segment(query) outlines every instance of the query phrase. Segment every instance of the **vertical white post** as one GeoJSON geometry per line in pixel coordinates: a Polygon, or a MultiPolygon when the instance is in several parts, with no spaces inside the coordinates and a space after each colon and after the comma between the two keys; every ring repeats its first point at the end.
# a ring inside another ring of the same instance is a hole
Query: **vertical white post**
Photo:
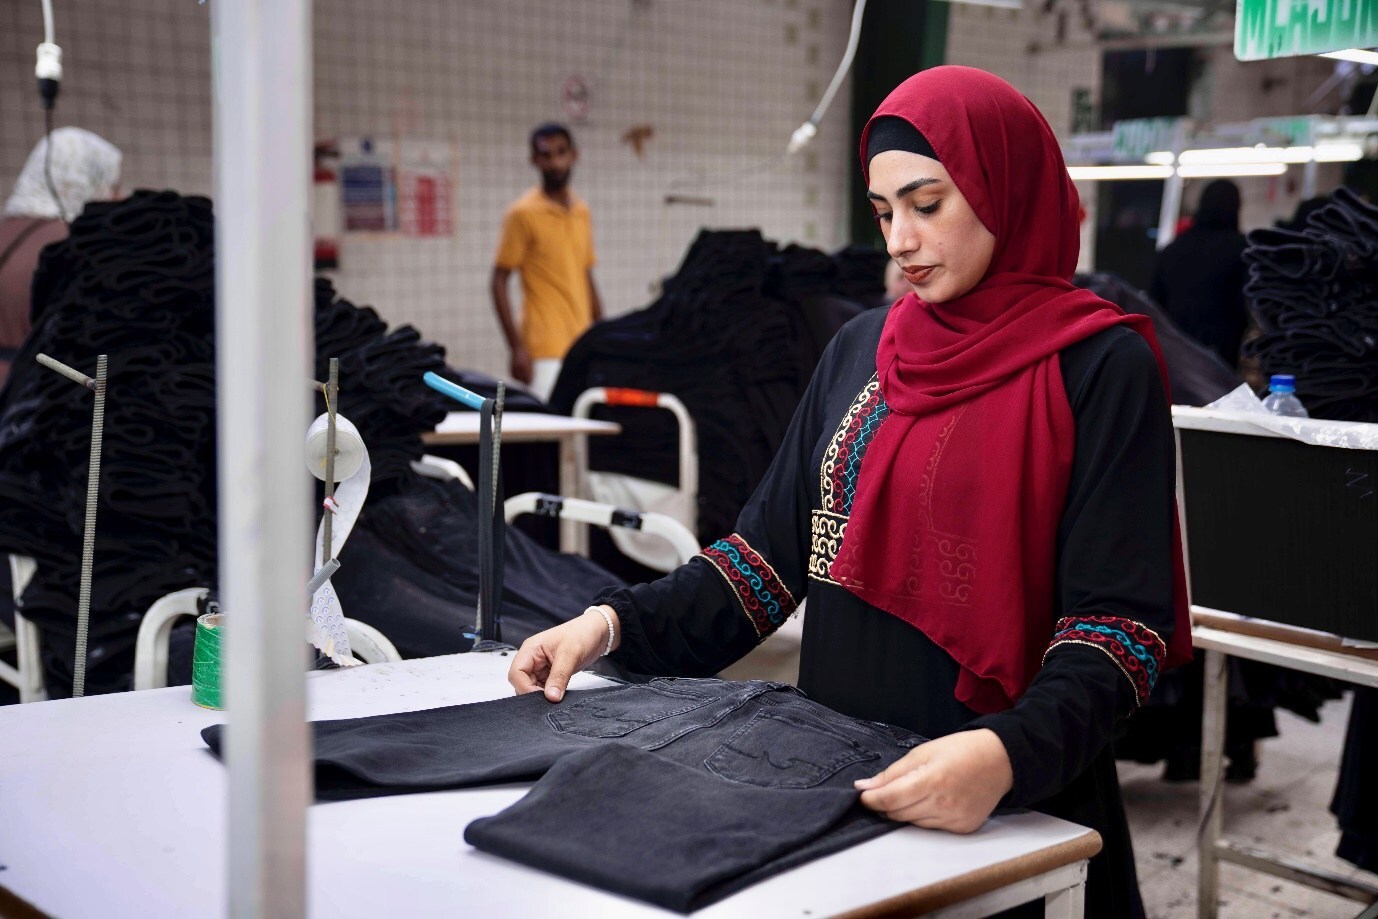
{"type": "Polygon", "coordinates": [[[1045,896],[1045,919],[1083,919],[1085,912],[1085,884],[1084,879],[1074,886],[1045,896]]]}
{"type": "Polygon", "coordinates": [[[1318,162],[1313,158],[1305,163],[1303,169],[1303,181],[1299,200],[1305,201],[1316,197],[1318,174],[1318,162]]]}
{"type": "Polygon", "coordinates": [[[306,584],[312,547],[308,486],[300,452],[309,417],[307,379],[311,378],[311,293],[308,198],[311,158],[311,14],[309,0],[217,0],[212,4],[217,286],[217,349],[220,584],[227,619],[226,669],[228,797],[229,915],[236,918],[305,915],[305,816],[311,793],[304,697],[306,584]]]}
{"type": "Polygon", "coordinates": [[[1199,792],[1201,829],[1198,835],[1198,919],[1214,919],[1218,916],[1219,866],[1217,846],[1223,831],[1223,751],[1225,740],[1228,697],[1228,656],[1218,650],[1206,650],[1204,657],[1203,723],[1202,754],[1199,792]]]}
{"type": "Polygon", "coordinates": [[[1179,119],[1174,135],[1173,146],[1173,172],[1166,178],[1160,210],[1160,219],[1156,244],[1156,249],[1160,251],[1174,240],[1176,233],[1176,228],[1181,212],[1183,180],[1178,171],[1178,162],[1186,140],[1186,119],[1179,119]]]}

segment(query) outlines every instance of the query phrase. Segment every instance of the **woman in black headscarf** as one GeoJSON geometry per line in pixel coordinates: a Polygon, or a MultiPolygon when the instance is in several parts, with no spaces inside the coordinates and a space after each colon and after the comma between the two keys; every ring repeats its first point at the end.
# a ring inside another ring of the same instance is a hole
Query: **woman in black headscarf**
{"type": "Polygon", "coordinates": [[[1239,230],[1240,193],[1237,185],[1228,179],[1212,181],[1203,191],[1193,225],[1161,252],[1149,292],[1184,332],[1215,352],[1233,368],[1238,364],[1241,341],[1247,326],[1247,314],[1243,292],[1248,273],[1241,257],[1247,242],[1239,230]]]}

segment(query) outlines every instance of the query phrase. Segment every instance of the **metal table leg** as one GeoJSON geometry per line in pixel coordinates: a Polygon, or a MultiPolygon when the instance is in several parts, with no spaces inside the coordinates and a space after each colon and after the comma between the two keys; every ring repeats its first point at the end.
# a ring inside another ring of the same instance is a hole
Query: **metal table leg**
{"type": "Polygon", "coordinates": [[[1200,785],[1200,828],[1198,840],[1199,865],[1198,886],[1198,919],[1217,919],[1219,862],[1216,850],[1223,830],[1223,753],[1225,738],[1227,695],[1227,655],[1217,650],[1206,650],[1204,658],[1203,716],[1200,785]]]}

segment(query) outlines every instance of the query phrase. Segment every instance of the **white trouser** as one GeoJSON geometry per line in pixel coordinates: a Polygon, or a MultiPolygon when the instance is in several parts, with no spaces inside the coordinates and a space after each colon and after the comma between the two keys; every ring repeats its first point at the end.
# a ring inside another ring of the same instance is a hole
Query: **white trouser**
{"type": "Polygon", "coordinates": [[[539,398],[543,401],[548,401],[556,384],[562,363],[561,359],[534,359],[532,381],[528,388],[539,398]]]}

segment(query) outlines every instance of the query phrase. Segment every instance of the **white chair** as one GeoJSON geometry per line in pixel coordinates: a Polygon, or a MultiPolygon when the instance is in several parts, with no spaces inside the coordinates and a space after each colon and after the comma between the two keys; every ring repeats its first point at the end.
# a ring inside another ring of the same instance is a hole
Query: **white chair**
{"type": "Polygon", "coordinates": [[[8,557],[15,610],[15,628],[11,634],[7,629],[0,638],[0,648],[14,647],[16,651],[16,666],[0,662],[0,679],[18,689],[21,703],[46,700],[47,696],[43,681],[38,628],[20,613],[20,598],[36,571],[36,562],[31,558],[10,553],[8,557]]]}
{"type": "MultiPolygon", "coordinates": [[[[679,430],[678,487],[630,475],[588,469],[586,438],[581,439],[583,446],[576,459],[578,488],[596,501],[644,512],[657,512],[677,521],[693,533],[697,525],[699,467],[696,426],[684,403],[672,394],[627,388],[593,387],[578,395],[571,412],[572,417],[589,418],[596,405],[629,406],[668,411],[675,417],[679,430]]],[[[618,550],[636,562],[659,571],[668,572],[682,562],[658,540],[648,539],[633,529],[614,527],[609,533],[618,550]]]]}
{"type": "Polygon", "coordinates": [[[674,560],[672,567],[685,563],[700,551],[694,533],[681,523],[668,515],[652,511],[638,511],[620,508],[604,503],[535,492],[526,492],[507,499],[504,504],[504,516],[509,523],[522,514],[527,513],[538,516],[577,521],[606,528],[613,532],[632,531],[656,537],[668,543],[660,555],[670,554],[674,560]]]}
{"type": "Polygon", "coordinates": [[[426,454],[420,460],[411,462],[411,468],[416,472],[424,477],[436,479],[459,479],[470,491],[474,491],[474,485],[470,477],[461,465],[452,460],[432,455],[426,454]]]}
{"type": "MultiPolygon", "coordinates": [[[[676,565],[685,563],[700,551],[692,531],[679,522],[661,513],[631,511],[596,502],[533,492],[513,496],[505,502],[504,511],[508,523],[521,514],[529,513],[539,516],[568,519],[609,528],[629,529],[660,537],[668,542],[677,559],[676,565]]],[[[801,602],[798,610],[769,637],[744,657],[719,674],[722,678],[740,680],[773,680],[797,684],[805,602],[801,602]]]]}
{"type": "MultiPolygon", "coordinates": [[[[181,616],[197,616],[200,602],[208,593],[207,588],[187,588],[166,595],[153,604],[143,618],[136,641],[133,689],[137,690],[161,688],[167,685],[168,649],[172,627],[181,616]]],[[[394,645],[377,629],[365,623],[345,617],[346,630],[353,656],[366,663],[377,663],[402,659],[394,645]]]]}
{"type": "Polygon", "coordinates": [[[376,628],[364,622],[346,617],[346,629],[352,655],[365,663],[377,663],[402,660],[402,657],[392,642],[388,639],[376,628]]]}

